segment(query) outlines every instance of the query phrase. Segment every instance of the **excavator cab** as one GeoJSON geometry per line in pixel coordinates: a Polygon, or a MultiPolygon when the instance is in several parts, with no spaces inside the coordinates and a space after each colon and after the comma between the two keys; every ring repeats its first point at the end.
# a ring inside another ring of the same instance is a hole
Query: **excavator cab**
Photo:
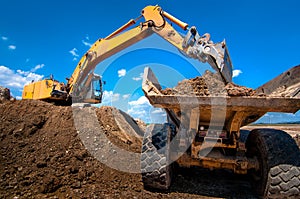
{"type": "Polygon", "coordinates": [[[76,103],[81,103],[81,102],[85,103],[89,103],[94,104],[101,103],[102,99],[103,92],[102,89],[103,85],[102,81],[101,76],[93,73],[90,73],[87,77],[83,82],[83,83],[78,86],[76,90],[78,92],[73,92],[72,97],[72,101],[76,103]]]}
{"type": "Polygon", "coordinates": [[[102,99],[103,91],[102,92],[103,83],[100,75],[95,74],[94,73],[93,78],[91,82],[91,94],[90,99],[86,99],[86,100],[90,100],[90,101],[94,100],[94,103],[101,103],[102,99]]]}

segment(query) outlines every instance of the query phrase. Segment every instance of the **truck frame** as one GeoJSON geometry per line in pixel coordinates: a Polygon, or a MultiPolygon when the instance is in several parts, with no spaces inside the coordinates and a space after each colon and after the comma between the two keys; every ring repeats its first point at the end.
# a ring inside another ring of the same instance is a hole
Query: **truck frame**
{"type": "Polygon", "coordinates": [[[156,107],[163,108],[168,116],[168,124],[153,124],[149,126],[145,135],[142,150],[141,164],[144,183],[146,187],[158,189],[168,189],[171,184],[172,165],[176,164],[182,167],[196,166],[211,169],[228,169],[238,174],[249,174],[253,176],[254,187],[259,195],[268,198],[281,198],[298,196],[300,187],[300,151],[292,137],[283,131],[272,129],[257,129],[250,131],[241,130],[242,126],[252,123],[268,112],[281,112],[296,113],[300,108],[300,97],[299,93],[300,83],[300,65],[284,73],[256,90],[258,94],[254,96],[197,96],[192,94],[188,95],[165,95],[161,93],[162,88],[153,72],[149,67],[145,68],[142,88],[150,103],[156,107]],[[285,88],[279,93],[271,95],[281,87],[285,88]]]}

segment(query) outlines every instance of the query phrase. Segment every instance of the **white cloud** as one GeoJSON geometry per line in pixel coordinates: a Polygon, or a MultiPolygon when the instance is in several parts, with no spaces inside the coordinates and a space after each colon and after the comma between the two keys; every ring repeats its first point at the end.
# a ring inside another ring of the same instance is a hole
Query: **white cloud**
{"type": "Polygon", "coordinates": [[[166,120],[166,114],[163,109],[157,108],[152,107],[148,100],[145,96],[141,96],[141,97],[134,101],[131,101],[127,104],[129,104],[129,108],[127,112],[129,114],[134,118],[138,118],[146,122],[147,123],[164,123],[166,120]]]}
{"type": "Polygon", "coordinates": [[[132,95],[130,94],[125,94],[121,97],[125,100],[130,98],[129,97],[132,95]]]}
{"type": "Polygon", "coordinates": [[[126,69],[120,69],[122,70],[118,70],[118,77],[122,77],[126,75],[126,69]]]}
{"type": "Polygon", "coordinates": [[[105,91],[107,90],[103,91],[103,94],[102,103],[106,105],[110,105],[113,102],[115,102],[119,100],[121,95],[118,93],[113,93],[113,91],[105,91]]]}
{"type": "Polygon", "coordinates": [[[31,72],[29,71],[23,71],[19,69],[17,71],[18,74],[26,76],[31,72]]]}
{"type": "Polygon", "coordinates": [[[78,57],[79,55],[77,53],[78,50],[75,48],[73,48],[73,49],[69,51],[73,56],[78,57]]]}
{"type": "Polygon", "coordinates": [[[139,81],[143,79],[143,73],[140,73],[138,77],[133,77],[132,79],[135,81],[139,81]]]}
{"type": "Polygon", "coordinates": [[[86,46],[91,47],[92,45],[92,44],[86,41],[82,40],[82,43],[86,46]]]}
{"type": "Polygon", "coordinates": [[[43,78],[45,76],[38,74],[34,73],[30,71],[25,71],[19,70],[15,71],[5,66],[0,66],[0,85],[4,86],[9,88],[22,90],[24,86],[25,85],[31,82],[32,80],[37,81],[43,78]]]}
{"type": "Polygon", "coordinates": [[[129,114],[134,118],[137,118],[142,119],[142,120],[147,122],[151,120],[149,115],[149,111],[151,108],[151,106],[149,102],[145,96],[141,96],[141,97],[136,100],[137,101],[132,101],[128,102],[129,106],[129,108],[127,112],[129,114]]]}
{"type": "Polygon", "coordinates": [[[130,100],[129,105],[134,106],[141,106],[150,105],[149,101],[148,100],[145,96],[140,96],[142,97],[138,98],[139,99],[135,101],[131,101],[130,100]]]}
{"type": "Polygon", "coordinates": [[[16,48],[16,46],[14,45],[9,45],[8,48],[10,50],[15,50],[16,48]]]}
{"type": "Polygon", "coordinates": [[[8,40],[8,37],[3,36],[0,38],[4,41],[8,40]]]}
{"type": "Polygon", "coordinates": [[[160,108],[152,108],[151,115],[151,119],[152,123],[163,123],[167,121],[167,115],[164,109],[160,108]]]}
{"type": "Polygon", "coordinates": [[[89,37],[87,34],[85,37],[85,40],[82,40],[82,43],[86,46],[91,47],[92,45],[93,44],[89,42],[89,37]]]}
{"type": "Polygon", "coordinates": [[[137,107],[129,109],[128,109],[127,113],[132,117],[138,119],[140,119],[144,121],[148,121],[150,120],[148,115],[147,114],[148,111],[144,110],[146,109],[135,108],[137,107]]]}
{"type": "Polygon", "coordinates": [[[155,109],[150,113],[155,114],[162,114],[166,112],[162,109],[160,108],[159,108],[155,109]]]}
{"type": "Polygon", "coordinates": [[[237,69],[235,70],[233,70],[233,74],[232,77],[235,78],[233,77],[237,77],[243,72],[241,70],[237,69]]]}
{"type": "Polygon", "coordinates": [[[43,68],[45,65],[43,64],[39,64],[34,67],[29,71],[23,71],[19,69],[16,71],[18,74],[25,76],[30,76],[39,69],[43,68]]]}
{"type": "Polygon", "coordinates": [[[32,67],[31,72],[34,72],[38,70],[39,69],[43,68],[45,65],[43,64],[40,64],[36,65],[33,69],[32,67]]]}
{"type": "Polygon", "coordinates": [[[76,61],[78,59],[76,58],[80,56],[76,53],[79,51],[75,48],[74,48],[68,52],[71,53],[73,57],[73,61],[76,61]]]}
{"type": "Polygon", "coordinates": [[[118,93],[114,93],[112,96],[112,101],[114,102],[119,100],[120,98],[120,94],[118,93]]]}

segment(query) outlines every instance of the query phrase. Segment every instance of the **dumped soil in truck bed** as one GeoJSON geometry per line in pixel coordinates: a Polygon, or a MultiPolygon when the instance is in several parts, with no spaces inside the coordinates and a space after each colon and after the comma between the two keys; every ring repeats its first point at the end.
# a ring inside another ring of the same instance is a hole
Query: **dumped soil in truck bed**
{"type": "MultiPolygon", "coordinates": [[[[218,197],[249,198],[254,198],[249,181],[243,176],[235,175],[227,171],[211,171],[199,169],[179,169],[175,180],[169,192],[163,193],[145,190],[141,180],[141,173],[127,173],[111,168],[91,155],[80,138],[81,133],[75,128],[72,107],[59,107],[44,102],[31,100],[22,100],[0,104],[0,198],[214,198],[218,197]]],[[[139,153],[141,145],[141,136],[129,134],[125,136],[121,129],[127,129],[127,125],[122,126],[122,122],[128,121],[133,129],[138,129],[130,116],[119,112],[126,119],[119,118],[117,123],[115,117],[121,117],[114,113],[117,109],[110,107],[102,107],[100,108],[88,108],[96,111],[101,130],[113,144],[126,150],[139,153]]],[[[83,122],[88,123],[87,118],[83,117],[83,122]]]]}
{"type": "Polygon", "coordinates": [[[178,83],[178,85],[173,88],[167,88],[161,91],[163,95],[185,95],[208,96],[221,96],[225,95],[232,96],[251,96],[255,95],[255,91],[253,89],[242,86],[237,85],[233,83],[224,84],[221,78],[218,74],[210,72],[211,71],[206,71],[204,75],[200,77],[196,77],[191,79],[186,79],[178,83]]]}

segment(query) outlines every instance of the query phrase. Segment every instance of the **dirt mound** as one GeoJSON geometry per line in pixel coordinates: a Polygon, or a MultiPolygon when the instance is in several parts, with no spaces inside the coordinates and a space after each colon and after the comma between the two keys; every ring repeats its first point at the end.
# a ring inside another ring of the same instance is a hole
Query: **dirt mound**
{"type": "MultiPolygon", "coordinates": [[[[31,100],[25,101],[24,100],[0,105],[0,143],[1,147],[0,166],[0,194],[1,198],[11,198],[15,196],[21,196],[26,199],[31,197],[40,198],[47,197],[54,195],[63,198],[121,197],[123,195],[127,197],[132,197],[141,191],[142,187],[139,175],[120,172],[105,166],[90,155],[83,145],[74,126],[71,107],[57,107],[44,102],[31,100]]],[[[99,109],[96,112],[101,117],[105,114],[107,109],[99,109]]],[[[117,129],[116,125],[113,121],[113,118],[110,118],[112,128],[117,129]]],[[[122,140],[117,143],[122,145],[122,140]]]]}
{"type": "Polygon", "coordinates": [[[98,117],[99,121],[106,131],[120,139],[124,142],[129,144],[133,143],[138,145],[141,146],[141,143],[143,134],[143,130],[140,129],[136,121],[127,114],[120,110],[113,107],[105,106],[95,110],[98,117]]]}
{"type": "Polygon", "coordinates": [[[12,100],[13,102],[14,98],[10,95],[10,89],[2,87],[1,85],[0,87],[0,103],[2,103],[12,100]]]}
{"type": "Polygon", "coordinates": [[[164,95],[188,95],[193,94],[197,96],[218,96],[222,95],[235,96],[251,96],[255,95],[255,91],[253,89],[231,83],[229,83],[225,85],[224,84],[221,78],[217,73],[213,73],[209,71],[206,71],[204,75],[201,77],[196,77],[191,79],[187,79],[182,81],[178,83],[178,85],[173,88],[167,88],[161,91],[164,95]]]}
{"type": "Polygon", "coordinates": [[[143,131],[141,130],[131,117],[122,111],[113,107],[105,106],[95,110],[97,116],[102,130],[110,141],[117,146],[128,151],[139,153],[141,148],[143,131]]]}
{"type": "MultiPolygon", "coordinates": [[[[113,169],[104,164],[93,156],[91,151],[83,143],[81,136],[90,136],[88,127],[85,131],[80,132],[75,128],[74,119],[74,113],[81,110],[70,107],[59,107],[44,102],[31,100],[18,101],[0,104],[0,198],[199,198],[199,195],[209,195],[215,197],[229,197],[234,196],[238,198],[249,197],[256,198],[252,195],[250,186],[248,182],[231,173],[219,171],[215,172],[204,170],[198,170],[182,169],[177,172],[178,176],[171,188],[170,193],[160,193],[144,190],[140,173],[128,173],[113,169]],[[232,193],[242,189],[244,193],[232,193]],[[205,180],[200,176],[212,176],[204,178],[209,180],[205,180]],[[227,183],[227,179],[236,179],[227,183]],[[229,185],[224,187],[224,183],[229,185]]],[[[125,129],[138,128],[133,119],[123,112],[111,107],[95,108],[91,107],[82,109],[88,112],[94,110],[101,130],[109,140],[119,147],[129,151],[139,152],[141,148],[138,133],[123,136],[125,129]],[[119,125],[126,120],[128,124],[120,128],[119,125]],[[113,118],[116,114],[118,119],[113,118]]],[[[83,121],[89,125],[89,118],[79,114],[83,121]]],[[[97,137],[91,137],[93,144],[97,141],[97,137]]]]}

